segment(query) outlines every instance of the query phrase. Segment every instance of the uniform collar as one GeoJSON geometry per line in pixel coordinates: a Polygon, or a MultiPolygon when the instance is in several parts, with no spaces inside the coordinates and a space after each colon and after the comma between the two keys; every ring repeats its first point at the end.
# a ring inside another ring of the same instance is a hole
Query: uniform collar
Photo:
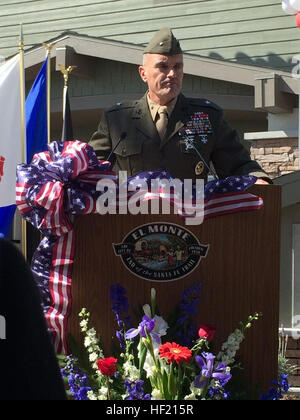
{"type": "Polygon", "coordinates": [[[188,120],[191,111],[189,103],[183,94],[179,94],[171,116],[169,122],[167,130],[167,134],[165,139],[162,143],[161,141],[154,122],[152,118],[148,104],[148,91],[141,99],[136,101],[134,107],[132,114],[132,117],[135,127],[149,137],[155,139],[155,141],[160,144],[160,148],[163,148],[168,141],[181,129],[188,120]]]}
{"type": "MultiPolygon", "coordinates": [[[[157,114],[159,109],[161,105],[158,104],[150,99],[148,92],[147,95],[147,101],[152,119],[154,121],[156,120],[157,114]]],[[[178,99],[178,97],[176,97],[170,102],[166,105],[166,108],[169,119],[170,118],[175,107],[178,99]]]]}

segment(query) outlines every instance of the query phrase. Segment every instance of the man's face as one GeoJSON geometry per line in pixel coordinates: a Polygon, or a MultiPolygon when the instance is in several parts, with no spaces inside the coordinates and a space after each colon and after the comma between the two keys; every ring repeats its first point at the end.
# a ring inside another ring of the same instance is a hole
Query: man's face
{"type": "Polygon", "coordinates": [[[165,105],[178,96],[182,89],[183,73],[183,55],[181,54],[173,55],[169,56],[157,54],[145,54],[143,66],[139,66],[139,72],[143,81],[148,84],[150,99],[161,105],[165,105]]]}

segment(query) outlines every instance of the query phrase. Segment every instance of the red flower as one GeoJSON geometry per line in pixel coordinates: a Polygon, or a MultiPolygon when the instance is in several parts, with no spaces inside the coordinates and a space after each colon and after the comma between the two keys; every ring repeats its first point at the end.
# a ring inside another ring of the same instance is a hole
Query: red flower
{"type": "Polygon", "coordinates": [[[117,371],[117,367],[116,365],[117,359],[116,359],[112,357],[108,357],[110,358],[103,359],[99,359],[97,363],[98,368],[102,375],[107,376],[113,376],[117,371]]]}
{"type": "Polygon", "coordinates": [[[213,326],[209,324],[200,324],[200,328],[199,329],[198,334],[200,338],[205,338],[208,340],[206,341],[211,341],[213,339],[216,332],[216,328],[213,326]]]}
{"type": "Polygon", "coordinates": [[[184,362],[189,363],[192,357],[192,353],[187,347],[183,347],[173,342],[174,343],[167,342],[159,347],[159,351],[161,359],[162,358],[167,358],[167,363],[169,364],[175,361],[178,365],[182,362],[184,362]]]}

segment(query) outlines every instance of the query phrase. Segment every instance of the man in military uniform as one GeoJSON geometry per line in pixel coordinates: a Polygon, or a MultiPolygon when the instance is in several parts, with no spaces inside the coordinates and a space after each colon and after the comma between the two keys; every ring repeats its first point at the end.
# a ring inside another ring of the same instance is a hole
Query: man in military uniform
{"type": "Polygon", "coordinates": [[[236,131],[232,130],[224,120],[222,109],[210,101],[203,99],[188,99],[181,92],[183,77],[183,55],[180,44],[168,27],[157,32],[144,51],[143,65],[139,67],[139,72],[142,79],[148,86],[148,91],[140,100],[121,103],[104,112],[97,131],[92,137],[90,143],[100,159],[106,159],[114,151],[114,170],[127,171],[128,177],[143,171],[150,171],[162,169],[168,172],[174,177],[182,180],[202,178],[206,180],[209,174],[210,163],[211,161],[217,176],[222,179],[232,175],[242,175],[251,174],[259,178],[257,183],[268,183],[267,176],[256,162],[252,161],[249,154],[239,141],[236,131]]]}

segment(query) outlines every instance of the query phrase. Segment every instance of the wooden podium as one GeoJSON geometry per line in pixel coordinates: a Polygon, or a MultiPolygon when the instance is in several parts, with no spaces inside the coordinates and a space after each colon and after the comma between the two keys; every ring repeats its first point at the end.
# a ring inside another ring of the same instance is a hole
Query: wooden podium
{"type": "MultiPolygon", "coordinates": [[[[260,384],[260,390],[265,392],[269,387],[270,382],[277,378],[277,361],[279,310],[280,244],[280,224],[281,192],[279,186],[254,186],[248,191],[262,197],[264,201],[263,209],[218,216],[207,220],[199,226],[186,226],[184,220],[175,215],[111,215],[103,216],[97,215],[78,217],[75,223],[76,241],[76,251],[72,284],[72,311],[67,330],[80,341],[78,313],[85,306],[91,313],[91,323],[101,335],[107,357],[110,356],[110,349],[117,325],[111,309],[109,294],[110,285],[119,283],[125,287],[131,308],[137,309],[141,305],[150,302],[150,291],[153,286],[157,292],[157,300],[162,316],[167,317],[181,298],[182,292],[197,282],[201,281],[201,291],[197,322],[213,324],[217,329],[214,342],[215,353],[219,352],[221,345],[238,326],[240,321],[246,321],[249,315],[260,312],[264,315],[246,333],[246,338],[240,350],[239,355],[245,368],[245,376],[251,385],[260,384]],[[181,226],[194,234],[201,244],[210,245],[206,258],[202,258],[196,269],[182,279],[166,282],[144,280],[131,272],[115,252],[113,244],[120,244],[128,234],[139,226],[164,222],[181,226]]],[[[140,319],[133,326],[137,326],[140,319]]]]}

